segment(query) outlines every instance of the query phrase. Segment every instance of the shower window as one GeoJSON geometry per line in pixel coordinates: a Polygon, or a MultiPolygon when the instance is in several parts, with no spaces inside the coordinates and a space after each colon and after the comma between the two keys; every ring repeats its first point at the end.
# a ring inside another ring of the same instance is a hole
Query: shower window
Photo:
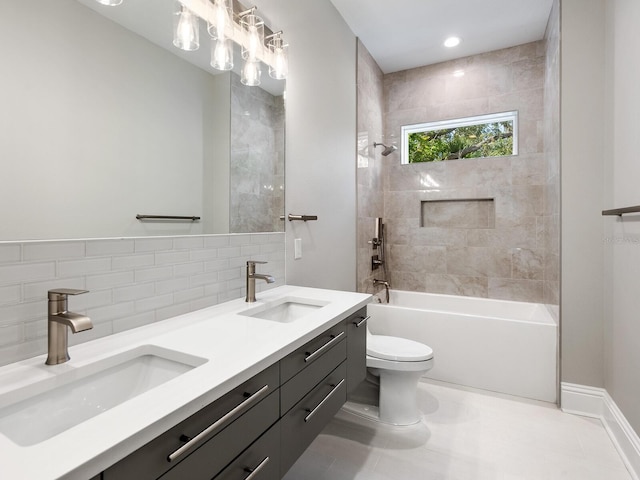
{"type": "Polygon", "coordinates": [[[411,163],[434,162],[459,159],[517,155],[517,131],[518,111],[506,112],[434,122],[402,126],[402,142],[401,163],[406,164],[411,163]]]}

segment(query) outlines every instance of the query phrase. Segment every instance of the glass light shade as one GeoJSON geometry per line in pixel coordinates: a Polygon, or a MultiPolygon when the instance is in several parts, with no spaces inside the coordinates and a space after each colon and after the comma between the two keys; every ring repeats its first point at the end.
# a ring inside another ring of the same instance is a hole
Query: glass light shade
{"type": "Polygon", "coordinates": [[[248,86],[256,86],[260,85],[261,81],[261,75],[260,62],[247,59],[242,69],[241,74],[241,83],[248,86]]]}
{"type": "Polygon", "coordinates": [[[234,64],[233,61],[233,42],[228,38],[211,39],[211,66],[216,69],[225,71],[233,69],[234,64]]]}
{"type": "Polygon", "coordinates": [[[253,14],[247,14],[242,17],[240,22],[243,34],[242,45],[242,57],[245,59],[253,62],[258,59],[258,55],[264,44],[264,24],[263,19],[253,14]]]}
{"type": "Polygon", "coordinates": [[[231,0],[215,0],[210,5],[210,15],[207,28],[210,36],[215,39],[231,37],[233,27],[231,19],[232,17],[231,0]]]}
{"type": "Polygon", "coordinates": [[[180,49],[187,51],[193,51],[199,48],[199,18],[178,1],[175,2],[174,19],[174,33],[173,44],[180,49]]]}
{"type": "Polygon", "coordinates": [[[121,4],[122,4],[123,0],[95,0],[99,3],[106,6],[117,6],[121,4]]]}
{"type": "Polygon", "coordinates": [[[269,74],[272,78],[281,80],[286,78],[288,74],[288,45],[284,44],[283,40],[280,33],[276,33],[268,42],[268,47],[271,55],[271,61],[269,67],[269,74]]]}

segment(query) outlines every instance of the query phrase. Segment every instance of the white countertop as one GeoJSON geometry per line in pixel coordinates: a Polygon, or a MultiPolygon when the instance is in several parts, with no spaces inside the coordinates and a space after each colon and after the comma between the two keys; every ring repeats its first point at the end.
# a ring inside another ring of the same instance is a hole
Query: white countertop
{"type": "Polygon", "coordinates": [[[0,368],[0,399],[7,398],[15,390],[59,375],[140,346],[150,345],[186,353],[206,359],[206,363],[51,438],[31,446],[19,446],[0,433],[0,470],[2,478],[17,480],[89,479],[208,404],[223,395],[367,304],[371,297],[367,294],[289,286],[283,286],[259,294],[257,303],[247,304],[242,298],[153,324],[92,341],[69,348],[71,361],[55,366],[44,366],[45,355],[8,365],[0,368]],[[282,323],[239,315],[239,312],[289,296],[328,301],[327,305],[294,322],[282,323]]]}

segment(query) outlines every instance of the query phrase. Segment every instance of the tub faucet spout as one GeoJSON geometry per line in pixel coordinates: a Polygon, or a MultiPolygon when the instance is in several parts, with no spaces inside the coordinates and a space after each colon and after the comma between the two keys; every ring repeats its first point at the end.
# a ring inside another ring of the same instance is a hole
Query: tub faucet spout
{"type": "Polygon", "coordinates": [[[385,288],[385,293],[386,303],[388,304],[390,299],[389,288],[390,290],[390,285],[388,281],[381,280],[373,278],[373,284],[374,286],[379,285],[383,285],[385,288]]]}

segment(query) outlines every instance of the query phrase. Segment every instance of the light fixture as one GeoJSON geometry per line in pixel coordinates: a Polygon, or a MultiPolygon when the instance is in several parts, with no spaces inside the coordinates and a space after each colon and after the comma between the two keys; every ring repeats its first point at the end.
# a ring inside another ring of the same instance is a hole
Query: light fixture
{"type": "Polygon", "coordinates": [[[255,7],[250,10],[241,13],[240,25],[242,30],[242,57],[248,61],[255,62],[258,58],[258,54],[264,45],[264,23],[261,17],[254,14],[255,7]]]}
{"type": "Polygon", "coordinates": [[[453,36],[448,38],[444,41],[444,46],[448,48],[452,48],[457,46],[461,43],[461,39],[458,37],[453,36]]]}
{"type": "Polygon", "coordinates": [[[266,37],[268,40],[267,46],[271,56],[271,61],[269,64],[269,76],[275,79],[285,79],[288,73],[288,45],[283,42],[282,35],[282,30],[266,37]]]}
{"type": "MultiPolygon", "coordinates": [[[[272,29],[267,28],[268,35],[265,40],[265,25],[263,19],[255,13],[257,6],[246,10],[238,0],[175,0],[174,19],[174,46],[190,52],[199,48],[199,23],[201,18],[206,22],[211,41],[210,65],[217,70],[232,70],[234,66],[234,44],[238,44],[241,48],[242,57],[245,61],[241,69],[241,80],[244,85],[260,86],[261,74],[261,62],[269,66],[269,75],[275,79],[285,79],[288,73],[288,45],[283,42],[282,31],[274,33],[272,29]]],[[[101,2],[119,2],[123,0],[97,0],[101,2]]]]}
{"type": "Polygon", "coordinates": [[[261,81],[261,75],[260,62],[257,60],[253,60],[247,59],[244,64],[241,73],[241,83],[248,86],[256,86],[260,85],[261,81]]]}
{"type": "Polygon", "coordinates": [[[464,70],[457,70],[453,72],[453,76],[456,77],[463,77],[465,74],[464,70]]]}
{"type": "Polygon", "coordinates": [[[210,15],[207,23],[208,32],[212,38],[216,39],[225,38],[232,36],[233,25],[231,20],[232,16],[231,0],[214,0],[210,5],[210,15]]]}
{"type": "Polygon", "coordinates": [[[230,38],[221,37],[223,38],[213,39],[211,41],[212,45],[211,54],[211,66],[219,70],[223,70],[224,71],[233,69],[234,64],[233,61],[233,44],[230,38]]]}
{"type": "Polygon", "coordinates": [[[99,3],[106,6],[117,6],[121,4],[122,4],[123,0],[95,0],[99,3]]]}
{"type": "Polygon", "coordinates": [[[199,49],[199,18],[179,1],[176,0],[174,12],[174,33],[173,44],[180,49],[187,51],[193,51],[199,49]]]}

